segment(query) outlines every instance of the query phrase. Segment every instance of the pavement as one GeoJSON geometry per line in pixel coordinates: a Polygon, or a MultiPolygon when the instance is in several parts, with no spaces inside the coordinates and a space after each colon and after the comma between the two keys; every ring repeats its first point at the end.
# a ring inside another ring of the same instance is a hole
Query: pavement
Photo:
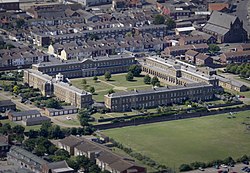
{"type": "Polygon", "coordinates": [[[190,171],[184,173],[204,173],[202,172],[207,173],[218,173],[218,171],[223,170],[228,171],[229,169],[229,173],[235,172],[240,173],[244,173],[240,170],[244,167],[247,166],[249,167],[249,165],[241,164],[237,164],[233,167],[223,168],[220,167],[220,169],[212,168],[208,168],[203,170],[205,171],[198,170],[190,171]]]}
{"type": "Polygon", "coordinates": [[[16,104],[17,108],[24,111],[27,110],[37,110],[41,111],[42,110],[38,108],[31,104],[25,104],[20,102],[20,99],[19,99],[14,96],[9,94],[10,93],[4,92],[0,92],[0,97],[7,100],[10,100],[16,104]]]}

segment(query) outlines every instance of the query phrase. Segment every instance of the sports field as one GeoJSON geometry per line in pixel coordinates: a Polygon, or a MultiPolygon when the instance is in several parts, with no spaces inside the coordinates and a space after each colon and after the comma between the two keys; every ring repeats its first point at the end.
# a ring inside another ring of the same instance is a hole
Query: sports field
{"type": "Polygon", "coordinates": [[[247,111],[235,114],[235,118],[228,118],[230,114],[224,114],[207,117],[198,118],[174,121],[150,124],[132,127],[119,128],[115,129],[107,130],[103,132],[105,134],[138,152],[150,157],[155,160],[170,167],[178,169],[179,165],[183,163],[190,163],[196,161],[208,162],[217,159],[223,159],[229,156],[237,158],[245,154],[250,155],[250,129],[247,130],[246,125],[241,123],[248,123],[250,126],[250,111],[247,111]]]}
{"type": "Polygon", "coordinates": [[[152,85],[148,85],[143,82],[144,78],[144,76],[138,77],[134,77],[134,80],[132,81],[127,81],[125,75],[126,77],[126,73],[122,73],[124,74],[113,74],[110,80],[108,81],[105,80],[104,76],[100,76],[98,77],[98,81],[94,81],[92,77],[87,78],[82,78],[72,79],[71,82],[75,87],[88,90],[89,87],[94,87],[96,92],[95,93],[93,96],[93,99],[99,102],[103,102],[104,100],[104,95],[107,94],[110,89],[112,89],[116,92],[123,91],[127,91],[135,89],[135,88],[139,90],[140,89],[152,88],[152,85]],[[82,84],[82,80],[85,79],[86,79],[87,83],[86,85],[82,84]]]}

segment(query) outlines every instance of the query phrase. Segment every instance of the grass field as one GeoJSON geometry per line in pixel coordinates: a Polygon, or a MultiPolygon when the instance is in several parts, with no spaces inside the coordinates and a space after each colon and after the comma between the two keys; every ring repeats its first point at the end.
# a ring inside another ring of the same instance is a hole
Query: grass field
{"type": "Polygon", "coordinates": [[[114,129],[103,131],[103,133],[109,136],[140,153],[150,157],[158,162],[173,168],[178,168],[181,163],[190,163],[196,161],[200,161],[207,162],[216,159],[223,159],[229,156],[237,158],[245,154],[250,155],[250,130],[246,131],[246,126],[241,123],[246,122],[250,123],[250,111],[246,111],[235,114],[236,118],[231,119],[227,118],[228,114],[224,114],[207,117],[198,118],[166,122],[145,125],[133,127],[129,127],[114,129]]]}
{"type": "MultiPolygon", "coordinates": [[[[112,89],[116,92],[123,91],[129,91],[135,89],[145,89],[152,88],[152,85],[148,85],[143,82],[144,78],[143,76],[139,77],[134,77],[134,80],[132,81],[127,81],[125,77],[126,75],[126,73],[122,74],[116,74],[112,75],[112,78],[108,81],[105,80],[104,76],[100,76],[97,82],[94,81],[93,78],[94,77],[86,78],[83,79],[86,79],[87,83],[85,86],[82,84],[82,80],[83,78],[73,79],[71,81],[72,85],[73,85],[78,88],[88,90],[89,87],[94,87],[96,92],[95,93],[93,96],[93,99],[99,102],[103,102],[104,100],[104,95],[107,94],[110,89],[112,89]]],[[[160,84],[163,85],[165,84],[160,84]]]]}

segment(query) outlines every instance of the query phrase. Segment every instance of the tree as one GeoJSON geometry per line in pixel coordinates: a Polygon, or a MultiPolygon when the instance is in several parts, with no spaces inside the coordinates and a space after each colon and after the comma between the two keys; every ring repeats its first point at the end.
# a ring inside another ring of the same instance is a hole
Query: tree
{"type": "Polygon", "coordinates": [[[228,157],[224,159],[223,163],[228,165],[235,164],[235,162],[232,157],[228,157]]]}
{"type": "Polygon", "coordinates": [[[164,24],[165,22],[165,17],[162,15],[159,14],[155,16],[154,19],[153,24],[158,25],[164,24]]]}
{"type": "Polygon", "coordinates": [[[17,126],[14,126],[12,130],[13,130],[14,133],[19,134],[23,134],[25,129],[24,127],[20,125],[15,125],[17,126]]]}
{"type": "Polygon", "coordinates": [[[38,135],[38,131],[36,131],[32,129],[28,132],[27,136],[30,138],[36,138],[38,135]]]}
{"type": "Polygon", "coordinates": [[[51,127],[52,126],[50,122],[43,122],[40,128],[40,133],[39,131],[40,136],[44,137],[48,137],[49,134],[49,130],[51,127]]]}
{"type": "Polygon", "coordinates": [[[111,88],[108,92],[108,94],[111,94],[116,92],[112,89],[111,88]]]}
{"type": "Polygon", "coordinates": [[[56,150],[54,154],[57,156],[61,156],[65,158],[64,160],[68,159],[70,157],[69,152],[63,149],[58,149],[57,152],[56,150]]]}
{"type": "Polygon", "coordinates": [[[93,94],[94,92],[95,94],[95,88],[94,87],[90,87],[89,91],[93,94]]]}
{"type": "Polygon", "coordinates": [[[15,85],[13,88],[13,92],[17,94],[18,94],[20,89],[19,86],[15,85]]]}
{"type": "Polygon", "coordinates": [[[33,151],[37,154],[36,155],[40,156],[44,156],[44,155],[47,151],[46,147],[42,145],[38,145],[35,149],[35,151],[33,151]]]}
{"type": "Polygon", "coordinates": [[[73,127],[70,129],[70,134],[75,135],[77,135],[77,128],[73,127]]]}
{"type": "Polygon", "coordinates": [[[210,44],[209,47],[209,52],[212,53],[216,53],[220,51],[220,47],[215,44],[210,44]]]}
{"type": "Polygon", "coordinates": [[[53,99],[48,99],[45,103],[46,107],[49,108],[61,108],[61,106],[59,102],[57,100],[53,99]]]}
{"type": "Polygon", "coordinates": [[[94,76],[93,79],[96,83],[98,79],[98,77],[96,76],[94,76]]]}
{"type": "Polygon", "coordinates": [[[151,84],[154,86],[156,86],[156,85],[159,81],[159,80],[155,75],[151,80],[151,84]]]}
{"type": "Polygon", "coordinates": [[[132,72],[133,76],[137,76],[136,77],[140,76],[140,74],[142,70],[140,66],[135,64],[133,66],[132,64],[129,68],[129,72],[132,72]]]}
{"type": "Polygon", "coordinates": [[[111,73],[107,71],[108,72],[105,72],[104,76],[107,81],[110,80],[111,76],[111,73]]]}
{"type": "Polygon", "coordinates": [[[87,83],[86,79],[82,79],[82,84],[84,85],[88,84],[87,83]]]}
{"type": "Polygon", "coordinates": [[[25,23],[26,22],[22,19],[18,19],[17,21],[16,19],[16,26],[17,28],[21,28],[25,23]]]}
{"type": "Polygon", "coordinates": [[[26,139],[23,144],[24,148],[29,151],[31,152],[35,149],[36,145],[36,139],[26,139]]]}
{"type": "Polygon", "coordinates": [[[126,80],[128,81],[132,81],[134,77],[133,73],[130,71],[129,71],[126,76],[126,80]]]}
{"type": "Polygon", "coordinates": [[[182,166],[181,164],[179,168],[180,172],[189,171],[193,169],[189,166],[191,165],[186,164],[182,164],[182,166]]]}
{"type": "Polygon", "coordinates": [[[144,83],[146,84],[150,84],[151,82],[151,78],[148,74],[144,76],[144,83]]]}
{"type": "Polygon", "coordinates": [[[50,134],[49,137],[54,139],[63,138],[64,136],[61,130],[60,126],[56,125],[54,126],[53,126],[48,130],[50,130],[50,134]]]}
{"type": "Polygon", "coordinates": [[[5,123],[5,125],[4,123],[0,129],[0,133],[4,134],[5,135],[10,134],[12,131],[11,127],[9,123],[5,123]]]}
{"type": "Polygon", "coordinates": [[[172,29],[176,27],[176,25],[175,21],[171,18],[170,17],[166,20],[165,24],[167,25],[168,29],[172,29]]]}

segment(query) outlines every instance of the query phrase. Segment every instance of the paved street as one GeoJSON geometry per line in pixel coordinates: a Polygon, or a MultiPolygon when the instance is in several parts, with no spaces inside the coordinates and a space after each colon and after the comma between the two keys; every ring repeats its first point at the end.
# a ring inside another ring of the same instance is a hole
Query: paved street
{"type": "Polygon", "coordinates": [[[40,109],[34,106],[29,104],[29,106],[27,103],[27,105],[23,103],[20,102],[17,98],[13,99],[14,96],[10,95],[9,95],[5,92],[0,92],[0,97],[5,99],[8,100],[12,100],[16,105],[18,109],[23,110],[29,110],[34,109],[38,110],[40,109]]]}
{"type": "Polygon", "coordinates": [[[234,167],[224,168],[217,169],[213,168],[208,168],[203,171],[197,170],[185,172],[186,173],[203,173],[201,172],[208,173],[218,173],[219,170],[228,170],[229,168],[229,173],[236,172],[240,173],[241,171],[242,173],[241,169],[246,166],[248,165],[240,164],[235,165],[234,167]]]}

